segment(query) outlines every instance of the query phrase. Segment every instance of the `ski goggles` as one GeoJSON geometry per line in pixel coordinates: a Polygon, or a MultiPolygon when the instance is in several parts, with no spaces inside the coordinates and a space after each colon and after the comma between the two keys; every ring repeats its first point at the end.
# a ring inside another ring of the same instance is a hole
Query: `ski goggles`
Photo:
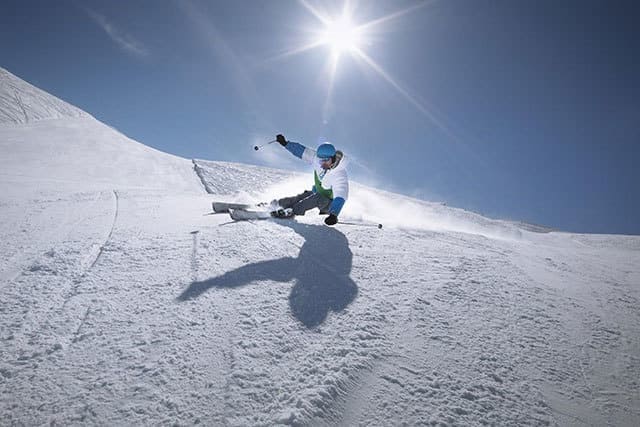
{"type": "Polygon", "coordinates": [[[332,161],[332,157],[318,157],[318,161],[321,163],[324,163],[332,161]]]}

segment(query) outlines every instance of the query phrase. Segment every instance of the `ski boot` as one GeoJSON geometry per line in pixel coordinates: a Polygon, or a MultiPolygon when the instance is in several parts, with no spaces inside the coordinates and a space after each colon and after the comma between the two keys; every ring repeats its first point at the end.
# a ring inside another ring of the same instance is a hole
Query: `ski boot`
{"type": "Polygon", "coordinates": [[[261,202],[256,205],[258,207],[262,208],[271,212],[276,211],[281,208],[279,204],[277,199],[275,199],[270,202],[261,202]]]}
{"type": "Polygon", "coordinates": [[[277,218],[290,218],[294,216],[293,211],[291,208],[278,208],[278,209],[271,212],[271,216],[277,218]]]}

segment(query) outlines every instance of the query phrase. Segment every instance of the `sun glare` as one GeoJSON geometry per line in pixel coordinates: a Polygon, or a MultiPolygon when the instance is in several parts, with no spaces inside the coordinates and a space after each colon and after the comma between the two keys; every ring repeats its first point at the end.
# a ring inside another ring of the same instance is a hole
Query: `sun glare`
{"type": "Polygon", "coordinates": [[[328,75],[327,93],[323,110],[323,120],[327,121],[336,76],[341,56],[345,54],[364,64],[388,83],[402,96],[435,123],[439,127],[444,128],[443,124],[438,121],[432,112],[407,89],[403,88],[382,66],[374,61],[365,50],[365,45],[369,46],[377,28],[419,9],[431,4],[434,0],[424,0],[406,8],[374,20],[360,24],[355,24],[351,18],[354,11],[350,0],[345,0],[341,16],[335,17],[316,7],[307,0],[298,0],[300,4],[318,19],[323,26],[321,30],[314,32],[315,37],[306,44],[296,47],[271,59],[282,59],[321,47],[329,47],[330,53],[326,69],[328,75]]]}
{"type": "Polygon", "coordinates": [[[360,38],[358,28],[354,26],[349,18],[345,16],[334,21],[328,22],[318,41],[321,44],[328,45],[331,49],[334,55],[338,55],[347,52],[352,52],[359,48],[360,38]]]}

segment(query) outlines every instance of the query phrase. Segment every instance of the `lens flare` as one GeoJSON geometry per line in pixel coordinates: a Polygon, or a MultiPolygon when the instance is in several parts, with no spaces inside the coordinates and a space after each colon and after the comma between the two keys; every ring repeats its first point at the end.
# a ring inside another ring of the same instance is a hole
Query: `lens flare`
{"type": "Polygon", "coordinates": [[[316,31],[314,38],[303,45],[283,53],[271,59],[276,60],[288,57],[321,47],[328,47],[330,52],[326,69],[328,75],[327,94],[323,108],[323,122],[327,122],[340,58],[346,54],[353,59],[363,64],[389,84],[406,100],[438,127],[451,137],[453,137],[452,131],[438,118],[432,106],[430,109],[407,89],[397,81],[379,64],[369,55],[365,51],[364,47],[376,33],[377,27],[381,27],[399,18],[431,4],[437,0],[424,0],[406,8],[362,24],[356,24],[352,18],[354,9],[349,0],[345,1],[341,16],[335,18],[325,13],[313,5],[307,0],[299,0],[300,4],[316,18],[323,26],[322,30],[316,31]]]}
{"type": "Polygon", "coordinates": [[[339,55],[346,52],[351,52],[359,48],[361,41],[358,29],[351,21],[350,17],[344,16],[334,21],[329,22],[317,41],[321,45],[327,45],[331,48],[333,55],[339,55]]]}

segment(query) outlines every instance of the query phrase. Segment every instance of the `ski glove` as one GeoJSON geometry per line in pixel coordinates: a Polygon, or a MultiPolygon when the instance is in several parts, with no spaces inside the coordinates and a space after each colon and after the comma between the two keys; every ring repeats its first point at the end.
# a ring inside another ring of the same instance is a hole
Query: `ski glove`
{"type": "Polygon", "coordinates": [[[283,147],[287,145],[288,141],[285,139],[284,135],[280,134],[279,133],[276,137],[276,141],[283,146],[283,147]]]}
{"type": "Polygon", "coordinates": [[[324,221],[326,225],[332,226],[336,224],[338,222],[338,218],[335,214],[331,214],[327,216],[324,221]]]}

